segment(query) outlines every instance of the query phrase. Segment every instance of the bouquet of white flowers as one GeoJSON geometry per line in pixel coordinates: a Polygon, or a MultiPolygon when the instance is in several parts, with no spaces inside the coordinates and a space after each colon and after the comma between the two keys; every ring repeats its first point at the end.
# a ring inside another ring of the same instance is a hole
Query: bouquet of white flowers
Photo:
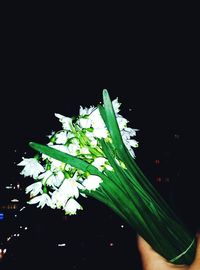
{"type": "Polygon", "coordinates": [[[77,210],[82,210],[83,208],[78,201],[79,196],[91,196],[107,205],[123,219],[155,249],[159,253],[172,263],[177,264],[190,264],[194,258],[196,244],[194,236],[190,233],[142,172],[135,162],[135,156],[133,148],[138,147],[138,142],[134,139],[137,130],[127,126],[128,121],[119,114],[120,109],[120,104],[116,98],[112,103],[107,90],[103,90],[103,104],[96,107],[84,108],[80,107],[80,111],[78,116],[70,118],[59,114],[54,114],[62,124],[62,129],[49,135],[49,143],[46,145],[30,142],[30,146],[39,152],[34,158],[25,158],[17,165],[25,167],[20,173],[26,177],[33,177],[34,183],[26,188],[26,193],[30,193],[30,197],[29,204],[37,204],[41,208],[46,205],[54,209],[63,209],[66,214],[72,215],[76,214],[77,210]]]}

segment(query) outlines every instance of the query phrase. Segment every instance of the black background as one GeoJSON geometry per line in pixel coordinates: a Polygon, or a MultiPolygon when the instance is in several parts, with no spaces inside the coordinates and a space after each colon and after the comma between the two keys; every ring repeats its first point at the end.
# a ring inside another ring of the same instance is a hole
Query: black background
{"type": "MultiPolygon", "coordinates": [[[[16,166],[25,152],[27,157],[34,153],[28,146],[29,141],[44,142],[48,133],[59,128],[59,124],[54,116],[55,112],[71,116],[78,113],[79,106],[97,105],[102,99],[102,89],[107,88],[112,99],[118,97],[122,105],[122,114],[128,118],[130,126],[140,129],[137,136],[140,146],[136,151],[137,161],[147,176],[151,177],[152,160],[169,154],[171,162],[166,169],[179,171],[181,175],[173,182],[174,206],[190,228],[196,228],[199,224],[199,210],[197,204],[199,196],[198,184],[199,180],[198,169],[199,137],[199,59],[195,16],[178,10],[167,13],[161,7],[162,12],[149,14],[146,6],[145,13],[142,8],[139,13],[134,9],[132,14],[105,8],[98,14],[81,12],[80,6],[73,10],[73,17],[70,9],[65,7],[66,15],[44,9],[35,12],[27,7],[27,12],[15,12],[15,7],[8,8],[2,24],[1,45],[1,167],[1,186],[19,177],[20,170],[16,166]],[[179,139],[178,143],[174,139],[178,133],[179,139]]],[[[128,229],[123,236],[113,227],[121,224],[119,219],[111,214],[109,210],[92,201],[92,206],[88,203],[88,212],[71,218],[68,227],[60,229],[62,231],[69,230],[72,244],[71,255],[78,249],[79,254],[93,251],[93,246],[97,248],[93,255],[83,255],[88,258],[93,257],[93,266],[99,260],[99,267],[104,265],[104,269],[109,269],[116,264],[126,266],[126,269],[134,269],[134,263],[131,259],[131,243],[135,254],[137,251],[134,232],[128,229]],[[107,250],[102,241],[102,246],[98,248],[97,233],[100,229],[105,239],[113,238],[121,243],[121,248],[113,250],[106,258],[107,250]],[[90,236],[81,236],[81,232],[86,226],[90,236]],[[81,241],[87,246],[81,249],[81,241]],[[103,215],[108,217],[105,225],[103,215]],[[122,253],[122,249],[128,250],[122,253]]],[[[34,236],[54,239],[58,236],[56,223],[57,219],[52,212],[44,212],[32,209],[33,216],[28,218],[35,231],[34,236]],[[34,220],[41,220],[38,225],[34,220]]],[[[84,269],[76,257],[68,264],[77,265],[75,269],[84,269]]],[[[61,255],[55,255],[54,263],[64,262],[65,252],[61,255]]],[[[28,259],[38,260],[33,251],[28,259]]],[[[38,238],[33,245],[43,247],[38,238]]],[[[30,244],[27,236],[21,246],[30,244]]],[[[91,265],[87,264],[88,269],[92,269],[91,265]]],[[[45,264],[50,259],[45,258],[45,264]]],[[[135,261],[139,260],[137,255],[135,261]]]]}

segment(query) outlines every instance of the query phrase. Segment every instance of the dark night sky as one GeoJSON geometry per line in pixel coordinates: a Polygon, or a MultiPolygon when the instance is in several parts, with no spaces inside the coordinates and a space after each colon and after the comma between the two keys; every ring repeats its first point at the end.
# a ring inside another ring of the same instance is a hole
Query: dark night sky
{"type": "MultiPolygon", "coordinates": [[[[71,116],[78,113],[79,106],[97,105],[102,99],[102,91],[105,87],[109,92],[112,100],[117,97],[122,104],[122,114],[128,118],[131,126],[139,129],[137,138],[141,146],[136,151],[139,164],[147,175],[150,175],[151,161],[169,151],[173,152],[175,156],[175,166],[181,167],[181,176],[174,188],[177,193],[177,204],[182,215],[188,220],[192,215],[188,213],[184,214],[184,208],[187,204],[186,195],[190,206],[199,216],[195,201],[198,194],[198,161],[196,157],[199,152],[198,120],[199,112],[199,107],[197,95],[199,88],[199,80],[196,37],[191,30],[178,22],[174,25],[164,23],[161,25],[155,22],[151,25],[144,23],[131,24],[127,21],[125,26],[113,30],[113,24],[109,29],[106,25],[99,25],[89,33],[85,31],[90,23],[85,26],[73,22],[65,27],[54,27],[50,24],[44,23],[38,26],[34,21],[27,25],[25,21],[18,19],[18,23],[5,21],[5,30],[1,55],[1,131],[1,181],[0,186],[19,177],[19,170],[16,166],[24,152],[31,156],[33,152],[28,145],[28,141],[45,142],[45,136],[55,129],[59,129],[59,124],[54,116],[55,112],[71,116]],[[175,144],[173,139],[175,134],[180,135],[179,143],[175,144]],[[108,31],[102,31],[102,27],[108,31]],[[180,181],[182,192],[180,193],[180,181]]],[[[104,234],[110,234],[114,221],[117,225],[119,221],[117,218],[103,227],[104,234]]],[[[110,213],[102,206],[98,210],[109,217],[110,213]]],[[[82,218],[81,224],[85,224],[85,218],[91,221],[93,219],[86,216],[82,218]]],[[[113,259],[120,250],[112,253],[113,259]]],[[[91,215],[95,215],[94,208],[90,210],[91,215]]],[[[72,221],[71,226],[78,226],[76,222],[72,221]]],[[[115,231],[113,235],[114,239],[119,232],[115,231]]],[[[47,236],[52,233],[50,228],[47,236]]],[[[125,239],[128,239],[129,230],[125,239]]],[[[38,211],[34,215],[40,215],[38,211]]],[[[91,245],[95,244],[94,239],[91,245]]],[[[48,221],[43,221],[44,225],[48,221]]]]}
{"type": "Polygon", "coordinates": [[[14,150],[30,151],[28,141],[35,141],[42,142],[52,129],[60,128],[58,122],[54,116],[55,112],[71,116],[78,113],[79,106],[97,105],[102,99],[102,92],[104,88],[108,89],[112,99],[118,97],[122,105],[122,114],[128,118],[131,126],[139,128],[138,137],[140,144],[140,149],[137,154],[145,160],[145,156],[160,149],[172,133],[181,133],[182,145],[180,151],[191,161],[192,157],[198,150],[198,120],[199,110],[197,97],[199,85],[194,56],[190,50],[185,54],[184,40],[178,40],[172,44],[161,42],[157,45],[157,40],[153,35],[151,44],[145,46],[140,40],[133,49],[126,47],[126,40],[121,48],[97,40],[98,46],[84,44],[80,45],[76,42],[62,42],[57,38],[57,43],[50,43],[50,37],[45,37],[28,42],[31,34],[27,35],[26,44],[22,44],[24,40],[19,34],[6,41],[3,56],[1,111],[1,134],[3,162],[2,181],[7,181],[8,175],[12,177],[11,163],[18,157],[13,156],[14,150]]]}

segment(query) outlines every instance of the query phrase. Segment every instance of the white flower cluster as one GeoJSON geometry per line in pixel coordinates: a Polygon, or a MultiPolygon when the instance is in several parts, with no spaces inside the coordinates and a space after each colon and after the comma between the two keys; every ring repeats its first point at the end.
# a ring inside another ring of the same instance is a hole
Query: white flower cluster
{"type": "MultiPolygon", "coordinates": [[[[31,200],[30,198],[29,204],[34,204],[38,203],[38,207],[42,208],[46,205],[54,209],[56,208],[64,210],[66,214],[72,215],[77,213],[75,212],[83,207],[75,200],[81,195],[85,197],[84,190],[92,191],[97,189],[103,180],[99,177],[82,171],[62,162],[43,154],[38,158],[25,158],[17,165],[25,167],[20,173],[25,177],[29,176],[34,178],[35,182],[26,188],[26,194],[30,193],[31,200]]],[[[101,116],[98,108],[92,106],[89,108],[84,108],[80,107],[79,116],[70,118],[59,114],[54,114],[58,118],[62,125],[62,130],[52,133],[49,137],[50,141],[48,146],[77,157],[86,161],[96,167],[99,171],[103,171],[104,169],[113,170],[103,152],[100,144],[99,139],[103,138],[107,140],[111,140],[109,133],[101,116]]],[[[133,157],[135,156],[132,147],[137,147],[138,144],[136,140],[132,139],[136,134],[137,129],[133,129],[127,126],[128,121],[119,114],[119,107],[121,105],[116,98],[112,103],[124,143],[133,157]]]]}

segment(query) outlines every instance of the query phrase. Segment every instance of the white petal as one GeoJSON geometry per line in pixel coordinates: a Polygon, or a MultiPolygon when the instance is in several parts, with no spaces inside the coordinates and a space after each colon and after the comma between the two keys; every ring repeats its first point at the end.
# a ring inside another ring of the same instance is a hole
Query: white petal
{"type": "Polygon", "coordinates": [[[62,131],[64,132],[60,132],[56,134],[56,143],[59,144],[65,144],[67,140],[67,135],[66,131],[62,131]]]}
{"type": "Polygon", "coordinates": [[[81,106],[80,105],[79,115],[83,116],[81,115],[85,116],[83,115],[88,115],[96,108],[94,106],[90,106],[90,108],[84,108],[81,106]]]}
{"type": "Polygon", "coordinates": [[[90,119],[84,118],[80,118],[78,121],[78,122],[82,129],[83,128],[90,128],[92,123],[90,119]]]}
{"type": "Polygon", "coordinates": [[[120,111],[119,107],[120,109],[121,103],[118,102],[118,98],[116,98],[116,99],[112,101],[113,108],[116,114],[117,113],[120,111]]]}
{"type": "Polygon", "coordinates": [[[127,141],[129,142],[127,143],[129,143],[131,147],[137,148],[138,146],[138,142],[136,140],[132,139],[127,141]]]}
{"type": "Polygon", "coordinates": [[[138,131],[138,129],[134,129],[129,127],[124,127],[126,128],[123,130],[126,130],[124,131],[129,133],[131,137],[136,135],[136,131],[138,131]]]}
{"type": "Polygon", "coordinates": [[[23,162],[22,160],[18,165],[19,166],[25,166],[23,170],[22,170],[20,174],[24,175],[24,177],[25,177],[29,176],[34,178],[34,179],[38,177],[38,175],[42,172],[44,172],[44,170],[43,166],[39,163],[37,159],[33,158],[27,158],[29,159],[23,158],[23,162]]]}
{"type": "Polygon", "coordinates": [[[38,179],[42,179],[46,180],[51,174],[52,176],[52,172],[49,170],[47,170],[47,171],[43,173],[38,176],[38,179]]]}
{"type": "Polygon", "coordinates": [[[124,129],[129,121],[120,115],[118,115],[117,118],[117,120],[119,127],[120,130],[124,129]]]}
{"type": "Polygon", "coordinates": [[[87,147],[83,147],[81,148],[80,149],[80,154],[90,154],[90,152],[88,148],[87,147]]]}
{"type": "Polygon", "coordinates": [[[73,197],[78,198],[79,195],[78,184],[73,178],[69,179],[65,179],[61,186],[60,185],[59,191],[63,193],[68,198],[73,197]]]}
{"type": "Polygon", "coordinates": [[[97,176],[93,175],[91,175],[83,181],[83,185],[84,185],[86,189],[90,191],[91,190],[95,190],[100,186],[101,185],[99,184],[103,182],[101,178],[97,176]]]}
{"type": "Polygon", "coordinates": [[[56,113],[55,114],[55,115],[57,118],[62,119],[64,117],[66,117],[60,114],[56,113]]]}
{"type": "Polygon", "coordinates": [[[100,138],[106,138],[108,136],[108,132],[106,128],[94,128],[94,129],[93,133],[95,137],[100,138]]]}
{"type": "Polygon", "coordinates": [[[77,154],[77,151],[80,150],[80,146],[77,140],[73,140],[72,142],[68,147],[68,153],[74,156],[78,155],[77,154]]]}
{"type": "Polygon", "coordinates": [[[101,116],[98,108],[96,108],[89,116],[90,121],[91,119],[92,127],[95,128],[99,128],[97,129],[105,128],[105,124],[101,116]]]}
{"type": "Polygon", "coordinates": [[[103,165],[105,165],[105,163],[107,160],[106,159],[102,157],[99,157],[95,159],[92,163],[92,165],[99,169],[100,170],[104,169],[103,168],[103,165]]]}
{"type": "Polygon", "coordinates": [[[41,199],[41,197],[42,195],[35,197],[31,199],[31,200],[26,203],[30,204],[34,204],[38,203],[41,199]]]}
{"type": "Polygon", "coordinates": [[[96,147],[98,142],[97,141],[97,140],[94,136],[93,132],[91,132],[87,131],[86,134],[86,135],[90,140],[90,142],[91,146],[96,147]]]}
{"type": "Polygon", "coordinates": [[[42,192],[42,184],[41,182],[38,182],[34,183],[26,187],[26,193],[29,193],[30,192],[31,197],[36,196],[37,194],[42,192]]]}
{"type": "Polygon", "coordinates": [[[53,192],[52,195],[52,203],[58,208],[64,207],[68,199],[68,197],[63,193],[58,190],[57,190],[53,192]]]}
{"type": "Polygon", "coordinates": [[[67,130],[71,130],[72,120],[71,118],[63,116],[63,115],[56,113],[55,114],[55,115],[58,119],[59,117],[59,120],[62,124],[63,125],[63,129],[67,130]]]}
{"type": "Polygon", "coordinates": [[[76,214],[77,209],[78,210],[82,210],[83,209],[81,205],[75,200],[72,198],[70,198],[64,208],[66,214],[72,215],[76,214]]]}

